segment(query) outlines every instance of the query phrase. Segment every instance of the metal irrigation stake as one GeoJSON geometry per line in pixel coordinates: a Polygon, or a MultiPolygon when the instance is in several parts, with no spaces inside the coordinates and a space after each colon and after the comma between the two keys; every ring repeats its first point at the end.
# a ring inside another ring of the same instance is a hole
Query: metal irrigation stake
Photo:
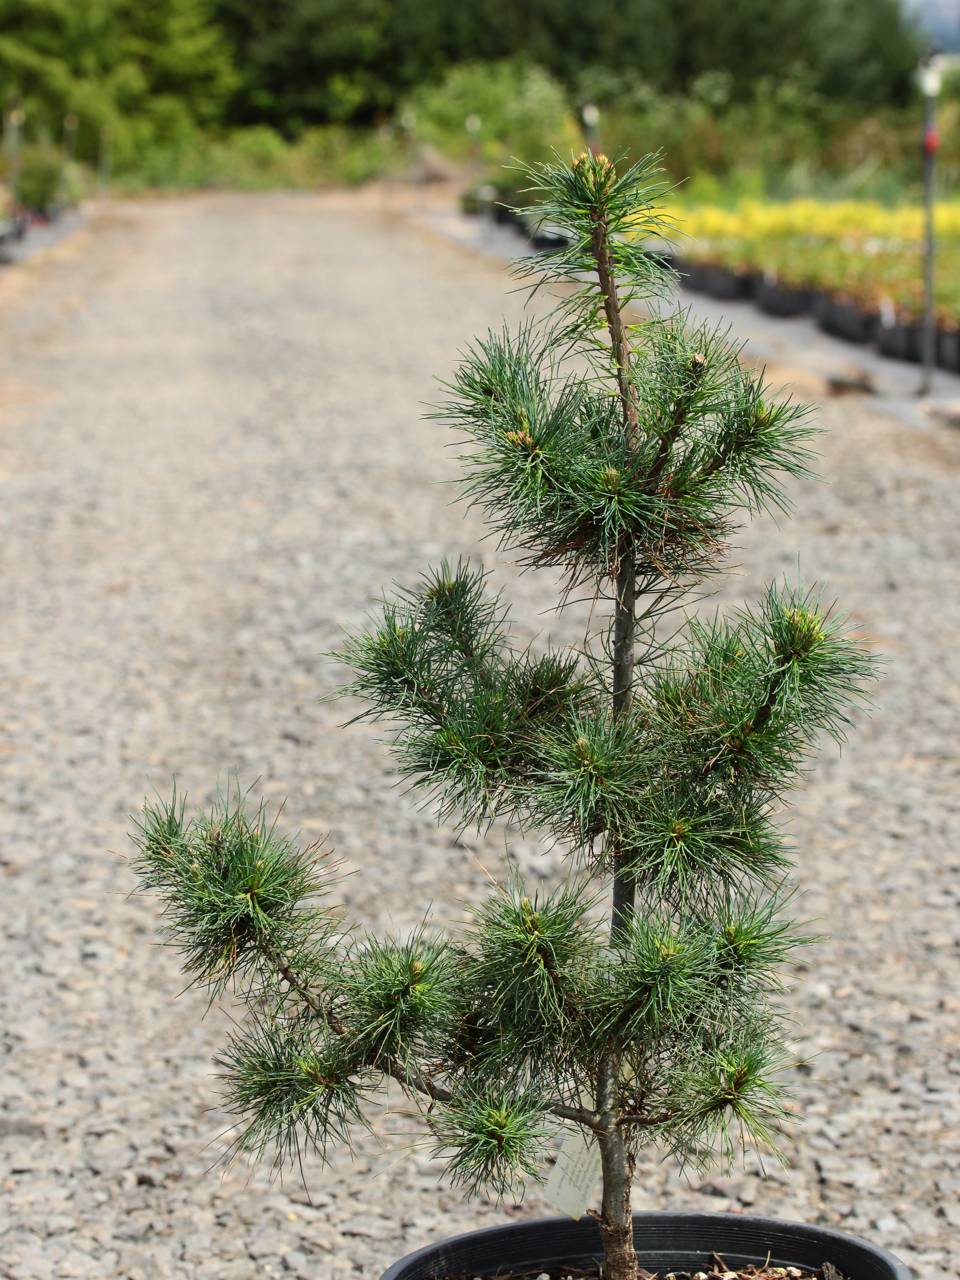
{"type": "Polygon", "coordinates": [[[941,71],[936,58],[932,56],[920,70],[920,83],[924,102],[923,152],[924,223],[924,305],[922,335],[922,373],[918,391],[918,395],[927,395],[931,392],[936,353],[936,324],[934,290],[935,245],[935,184],[936,158],[939,142],[936,125],[936,105],[941,86],[941,71]]]}
{"type": "Polygon", "coordinates": [[[110,183],[112,157],[111,153],[112,137],[110,126],[106,125],[100,129],[100,137],[98,173],[98,189],[100,196],[105,195],[110,183]]]}
{"type": "Polygon", "coordinates": [[[65,115],[63,123],[63,137],[62,158],[60,182],[60,198],[65,204],[69,196],[70,178],[70,171],[75,159],[77,141],[78,119],[77,115],[71,112],[65,115]]]}
{"type": "Polygon", "coordinates": [[[581,108],[581,118],[588,149],[593,155],[599,151],[598,130],[600,115],[599,109],[593,102],[588,102],[581,108]]]}
{"type": "Polygon", "coordinates": [[[63,147],[66,164],[71,164],[75,161],[77,143],[78,117],[75,113],[71,112],[65,115],[63,123],[63,147]]]}
{"type": "Polygon", "coordinates": [[[19,209],[21,160],[21,130],[25,120],[25,111],[18,103],[14,103],[5,118],[4,140],[7,148],[8,158],[8,185],[15,216],[18,216],[19,209]]]}

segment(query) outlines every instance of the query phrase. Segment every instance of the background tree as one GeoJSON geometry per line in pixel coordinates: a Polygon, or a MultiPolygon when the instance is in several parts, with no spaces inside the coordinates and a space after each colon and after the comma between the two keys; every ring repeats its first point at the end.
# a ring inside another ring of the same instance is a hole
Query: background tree
{"type": "Polygon", "coordinates": [[[78,116],[78,155],[96,163],[102,127],[112,129],[116,158],[122,161],[168,134],[220,121],[235,84],[227,43],[212,19],[209,0],[153,0],[147,5],[128,0],[86,0],[78,5],[64,0],[0,0],[0,79],[7,93],[16,96],[25,107],[30,136],[59,142],[66,113],[78,116]]]}
{"type": "Polygon", "coordinates": [[[740,1141],[773,1147],[781,1114],[782,1069],[789,1058],[776,1001],[784,958],[803,939],[785,915],[787,854],[774,811],[822,730],[839,737],[870,666],[837,617],[804,591],[772,586],[755,609],[712,619],[689,617],[679,637],[658,626],[717,565],[740,513],[785,504],[778,476],[806,474],[810,428],[796,406],[772,399],[761,378],[744,370],[722,333],[669,312],[633,324],[626,308],[665,291],[665,271],[641,246],[658,224],[654,166],[649,159],[618,173],[603,155],[530,170],[546,216],[568,233],[567,246],[527,265],[537,285],[563,285],[552,315],[480,340],[461,364],[439,415],[467,436],[465,493],[528,567],[563,567],[568,585],[610,601],[610,626],[588,653],[512,648],[504,608],[479,571],[446,562],[385,603],[373,629],[350,639],[341,655],[370,716],[394,723],[393,749],[403,774],[434,798],[440,814],[463,822],[518,821],[568,849],[570,877],[550,894],[530,894],[517,879],[496,888],[463,932],[447,939],[428,924],[411,938],[381,941],[346,930],[328,904],[332,869],[229,796],[209,816],[187,819],[181,802],[146,807],[135,837],[142,885],[159,892],[188,974],[216,996],[235,988],[251,1011],[221,1059],[238,1150],[284,1158],[348,1139],[366,1098],[392,1077],[416,1101],[454,1182],[501,1196],[540,1173],[558,1122],[578,1124],[599,1147],[603,1178],[600,1220],[606,1280],[636,1280],[629,1197],[637,1149],[656,1142],[687,1163],[730,1158],[740,1141]]]}
{"type": "Polygon", "coordinates": [[[218,0],[217,14],[231,44],[241,80],[233,109],[234,118],[243,123],[267,122],[290,134],[310,123],[372,118],[378,111],[383,112],[395,101],[397,84],[387,69],[390,53],[388,38],[390,0],[281,0],[270,6],[251,5],[245,0],[218,0]]]}
{"type": "MultiPolygon", "coordinates": [[[[262,6],[243,0],[84,0],[0,0],[0,76],[7,104],[17,99],[26,109],[25,141],[59,147],[65,115],[77,116],[76,155],[96,165],[104,129],[109,131],[114,173],[150,185],[307,185],[404,166],[409,129],[379,128],[411,120],[412,104],[428,98],[462,112],[444,147],[453,160],[476,157],[463,128],[466,116],[478,116],[491,135],[516,105],[509,90],[461,101],[462,76],[484,67],[499,85],[517,73],[563,100],[568,122],[587,100],[602,105],[604,142],[633,152],[666,145],[676,176],[736,172],[747,189],[816,186],[821,165],[834,186],[860,171],[860,154],[896,184],[914,180],[917,122],[895,108],[915,105],[914,73],[921,45],[898,0],[786,0],[773,8],[760,0],[703,0],[679,6],[666,0],[597,0],[586,7],[567,0],[481,0],[466,6],[443,0],[281,0],[262,6]],[[882,114],[864,123],[863,110],[882,114]]],[[[496,137],[496,165],[516,155],[509,126],[496,137]]],[[[557,139],[548,127],[534,154],[547,154],[557,139]]],[[[945,172],[952,163],[946,126],[945,172]]]]}
{"type": "Polygon", "coordinates": [[[367,121],[392,108],[412,86],[437,80],[450,64],[521,57],[537,63],[572,90],[585,67],[605,68],[659,89],[685,92],[704,71],[730,72],[738,95],[747,97],[756,78],[808,73],[817,88],[841,100],[870,105],[902,101],[910,89],[919,49],[908,19],[895,0],[787,0],[773,8],[762,0],[697,0],[696,4],[676,5],[667,0],[599,0],[586,6],[571,0],[479,0],[469,5],[455,5],[446,0],[358,0],[283,0],[267,9],[239,0],[216,0],[216,16],[231,43],[242,86],[234,101],[235,118],[246,122],[267,121],[287,130],[332,119],[367,121]]]}

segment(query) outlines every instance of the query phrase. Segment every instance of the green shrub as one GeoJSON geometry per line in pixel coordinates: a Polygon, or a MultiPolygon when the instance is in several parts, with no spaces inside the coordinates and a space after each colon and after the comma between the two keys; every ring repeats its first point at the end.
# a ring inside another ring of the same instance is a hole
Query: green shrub
{"type": "Polygon", "coordinates": [[[325,185],[357,185],[387,173],[395,172],[404,165],[407,151],[406,140],[391,128],[365,130],[342,125],[328,125],[307,130],[297,144],[296,151],[299,163],[310,173],[313,182],[325,185]]]}
{"type": "Polygon", "coordinates": [[[493,164],[513,157],[526,162],[541,159],[553,149],[565,155],[581,144],[580,134],[563,87],[541,68],[525,62],[506,60],[488,63],[467,63],[450,69],[439,84],[423,86],[409,96],[398,117],[417,139],[435,146],[452,158],[463,159],[476,155],[493,164]]]}
{"type": "Polygon", "coordinates": [[[56,148],[48,144],[34,144],[22,148],[18,188],[19,202],[29,210],[41,213],[48,211],[56,204],[60,196],[63,165],[62,156],[56,148]]]}
{"type": "Polygon", "coordinates": [[[288,142],[272,128],[264,125],[235,130],[216,139],[195,131],[190,137],[151,147],[120,176],[120,185],[129,192],[150,189],[222,189],[245,190],[304,189],[338,185],[358,185],[402,165],[406,148],[393,129],[363,130],[335,124],[308,130],[296,142],[288,142]]]}
{"type": "MultiPolygon", "coordinates": [[[[797,73],[779,80],[757,80],[747,97],[735,95],[729,77],[719,72],[700,75],[685,94],[669,93],[611,77],[589,80],[601,109],[600,142],[611,156],[661,149],[667,154],[670,174],[698,199],[722,202],[754,197],[790,198],[809,195],[900,200],[920,183],[918,108],[853,114],[848,106],[823,97],[805,74],[797,73]]],[[[960,113],[955,103],[946,102],[943,111],[940,165],[945,182],[952,182],[960,167],[960,150],[950,125],[960,113]]]]}

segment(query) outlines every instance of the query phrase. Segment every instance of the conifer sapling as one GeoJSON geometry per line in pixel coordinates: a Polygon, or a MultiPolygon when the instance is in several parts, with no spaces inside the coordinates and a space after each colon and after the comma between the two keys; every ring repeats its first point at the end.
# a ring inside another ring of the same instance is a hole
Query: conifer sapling
{"type": "Polygon", "coordinates": [[[523,1180],[540,1178],[560,1125],[578,1125],[598,1144],[602,1170],[601,1230],[606,1280],[636,1280],[629,1200],[637,1150],[652,1143],[695,1165],[730,1158],[743,1141],[772,1148],[783,1113],[781,1073],[787,1056],[777,998],[784,959],[802,939],[785,915],[787,855],[774,813],[822,730],[839,739],[870,674],[870,661],[831,610],[803,590],[772,586],[754,609],[665,629],[662,622],[719,563],[740,514],[784,505],[781,477],[808,475],[810,426],[800,408],[771,396],[761,376],[744,370],[725,334],[666,306],[670,273],[644,246],[662,231],[653,157],[619,171],[601,154],[529,169],[545,218],[566,232],[566,245],[522,264],[536,285],[559,285],[550,315],[483,338],[464,357],[438,415],[467,437],[464,492],[526,567],[562,566],[568,585],[610,600],[610,628],[594,652],[513,649],[504,608],[479,570],[446,562],[385,602],[372,629],[350,638],[339,655],[354,674],[344,691],[366,701],[365,715],[389,721],[399,770],[432,797],[442,818],[483,825],[496,818],[517,822],[566,848],[570,876],[552,892],[532,892],[515,879],[493,891],[464,930],[448,938],[428,927],[402,940],[378,940],[344,928],[328,902],[336,871],[318,851],[298,848],[238,797],[224,797],[210,815],[188,818],[181,801],[146,806],[135,831],[137,873],[163,900],[168,937],[181,949],[186,973],[215,997],[230,989],[245,998],[249,1016],[221,1054],[226,1106],[237,1117],[236,1149],[283,1160],[349,1140],[367,1099],[393,1079],[416,1101],[452,1180],[474,1194],[514,1195],[523,1180]],[[648,303],[647,318],[628,318],[634,302],[648,303]],[[609,925],[597,911],[608,885],[609,925]]]}

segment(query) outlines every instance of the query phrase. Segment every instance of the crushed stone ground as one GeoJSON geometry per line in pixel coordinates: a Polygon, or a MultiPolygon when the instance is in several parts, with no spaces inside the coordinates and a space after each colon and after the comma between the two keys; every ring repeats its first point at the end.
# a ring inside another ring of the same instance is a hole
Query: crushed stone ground
{"type": "MultiPolygon", "coordinates": [[[[365,616],[384,583],[409,579],[443,554],[467,554],[494,570],[514,608],[518,639],[583,637],[584,611],[553,617],[550,576],[522,577],[451,500],[455,458],[441,427],[421,419],[421,408],[470,336],[521,309],[503,270],[366,202],[267,194],[116,204],[43,258],[0,278],[0,548],[4,605],[0,650],[0,868],[3,896],[0,1002],[0,1275],[15,1280],[55,1277],[375,1279],[390,1260],[434,1238],[544,1209],[534,1189],[520,1208],[465,1203],[443,1186],[410,1117],[379,1116],[356,1150],[306,1167],[310,1193],[263,1170],[212,1171],[222,1129],[210,1059],[230,1023],[181,986],[174,955],[154,944],[155,904],[133,896],[125,863],[127,816],[152,787],[165,792],[173,774],[197,803],[233,773],[286,805],[283,822],[310,838],[326,834],[354,873],[342,893],[364,926],[402,930],[419,922],[426,903],[453,922],[504,861],[505,833],[459,839],[393,788],[387,754],[370,728],[338,729],[343,709],[318,702],[340,677],[322,655],[365,616]]],[[[954,1273],[960,1214],[960,876],[957,732],[960,692],[960,433],[898,424],[853,396],[824,406],[823,485],[795,483],[793,522],[759,521],[746,533],[717,600],[724,606],[756,597],[770,576],[800,572],[842,601],[889,663],[874,717],[861,720],[842,757],[829,747],[790,816],[805,910],[829,936],[793,973],[791,999],[808,1065],[795,1081],[801,1125],[788,1145],[793,1168],[686,1183],[651,1156],[637,1176],[636,1206],[748,1211],[816,1221],[860,1233],[900,1254],[926,1280],[954,1273]]],[[[557,856],[515,839],[510,853],[532,877],[556,878],[557,856]]]]}

